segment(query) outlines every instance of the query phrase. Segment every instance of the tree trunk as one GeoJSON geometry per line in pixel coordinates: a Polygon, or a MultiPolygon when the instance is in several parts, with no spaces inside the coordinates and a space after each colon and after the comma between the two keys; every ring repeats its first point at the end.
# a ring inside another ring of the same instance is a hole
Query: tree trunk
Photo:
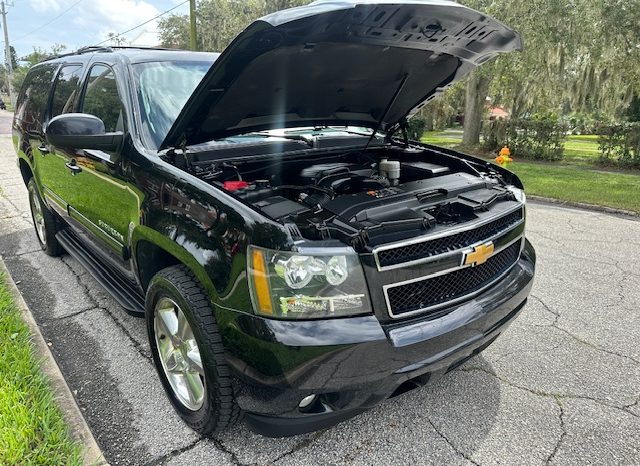
{"type": "Polygon", "coordinates": [[[479,145],[482,119],[485,108],[485,103],[489,87],[492,77],[480,72],[476,71],[470,75],[467,82],[465,94],[465,107],[462,146],[471,147],[479,145]]]}
{"type": "Polygon", "coordinates": [[[423,117],[425,122],[425,126],[424,130],[427,131],[433,131],[434,129],[434,110],[430,108],[423,113],[423,117]]]}

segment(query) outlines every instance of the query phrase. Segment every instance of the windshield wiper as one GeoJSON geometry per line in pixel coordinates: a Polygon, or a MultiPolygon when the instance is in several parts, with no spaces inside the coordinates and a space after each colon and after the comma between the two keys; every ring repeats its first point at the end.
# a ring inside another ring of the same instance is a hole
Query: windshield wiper
{"type": "Polygon", "coordinates": [[[311,139],[302,135],[289,134],[275,135],[264,132],[254,132],[252,133],[247,133],[246,136],[257,135],[262,136],[268,138],[277,138],[303,142],[309,146],[309,147],[313,147],[314,143],[313,144],[313,139],[311,139]]]}

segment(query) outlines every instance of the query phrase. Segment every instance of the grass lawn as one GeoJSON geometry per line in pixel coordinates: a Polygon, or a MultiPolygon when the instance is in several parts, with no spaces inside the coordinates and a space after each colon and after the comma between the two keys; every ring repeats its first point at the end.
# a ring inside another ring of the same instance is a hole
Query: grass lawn
{"type": "Polygon", "coordinates": [[[526,162],[518,162],[510,165],[509,169],[516,173],[521,179],[528,194],[568,201],[591,204],[633,211],[640,213],[640,174],[633,174],[594,170],[582,167],[564,164],[560,165],[544,163],[526,162]]]}
{"type": "MultiPolygon", "coordinates": [[[[576,161],[595,162],[598,157],[599,153],[598,139],[597,135],[569,135],[565,143],[565,161],[576,161]]],[[[462,138],[462,130],[446,130],[440,131],[425,132],[421,140],[424,143],[446,147],[454,147],[460,145],[462,138]]]]}
{"type": "MultiPolygon", "coordinates": [[[[640,213],[640,172],[632,171],[608,170],[597,165],[598,151],[598,137],[594,135],[570,135],[565,143],[565,158],[563,162],[532,162],[519,160],[514,153],[515,162],[508,168],[520,176],[529,194],[566,201],[586,203],[633,211],[640,213]]],[[[451,148],[459,145],[462,138],[462,132],[458,130],[446,130],[438,132],[426,132],[420,140],[424,143],[451,148]]]]}
{"type": "Polygon", "coordinates": [[[429,131],[424,133],[421,139],[421,142],[428,144],[445,147],[454,147],[460,145],[462,138],[462,131],[460,130],[452,131],[454,130],[447,130],[443,131],[429,131]]]}
{"type": "Polygon", "coordinates": [[[570,162],[590,164],[595,163],[599,156],[599,152],[598,137],[595,135],[572,135],[567,138],[564,151],[565,161],[570,162]]]}
{"type": "Polygon", "coordinates": [[[47,380],[40,371],[38,362],[33,355],[29,329],[21,319],[20,314],[5,284],[5,277],[0,273],[0,465],[82,465],[80,446],[70,438],[62,415],[55,402],[54,396],[48,385],[47,380]]]}

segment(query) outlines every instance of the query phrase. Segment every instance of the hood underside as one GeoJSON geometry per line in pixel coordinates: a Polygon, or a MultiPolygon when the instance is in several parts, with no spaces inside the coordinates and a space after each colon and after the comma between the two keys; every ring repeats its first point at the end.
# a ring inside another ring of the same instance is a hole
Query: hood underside
{"type": "Polygon", "coordinates": [[[370,127],[388,131],[450,85],[498,53],[521,49],[520,36],[499,22],[467,7],[448,1],[414,1],[344,0],[340,1],[319,1],[306,6],[277,12],[254,22],[236,38],[209,70],[184,107],[160,148],[176,147],[183,144],[191,145],[248,132],[290,127],[329,125],[342,126],[349,125],[370,127]]]}

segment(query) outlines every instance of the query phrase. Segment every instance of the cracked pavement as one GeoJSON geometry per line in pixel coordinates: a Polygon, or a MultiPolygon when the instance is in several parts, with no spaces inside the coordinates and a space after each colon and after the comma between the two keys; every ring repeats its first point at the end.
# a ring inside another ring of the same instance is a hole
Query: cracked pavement
{"type": "Polygon", "coordinates": [[[640,464],[640,271],[640,221],[601,213],[537,204],[529,205],[527,233],[538,252],[538,270],[532,296],[520,317],[489,349],[439,381],[386,402],[368,412],[325,431],[286,439],[269,439],[254,434],[241,424],[215,440],[201,439],[181,423],[169,405],[152,365],[143,320],[128,316],[70,256],[54,260],[40,252],[31,222],[25,189],[16,166],[9,135],[0,136],[0,252],[49,343],[73,393],[108,461],[114,465],[167,465],[212,464],[218,465],[425,464],[481,465],[500,464],[640,464]]]}

